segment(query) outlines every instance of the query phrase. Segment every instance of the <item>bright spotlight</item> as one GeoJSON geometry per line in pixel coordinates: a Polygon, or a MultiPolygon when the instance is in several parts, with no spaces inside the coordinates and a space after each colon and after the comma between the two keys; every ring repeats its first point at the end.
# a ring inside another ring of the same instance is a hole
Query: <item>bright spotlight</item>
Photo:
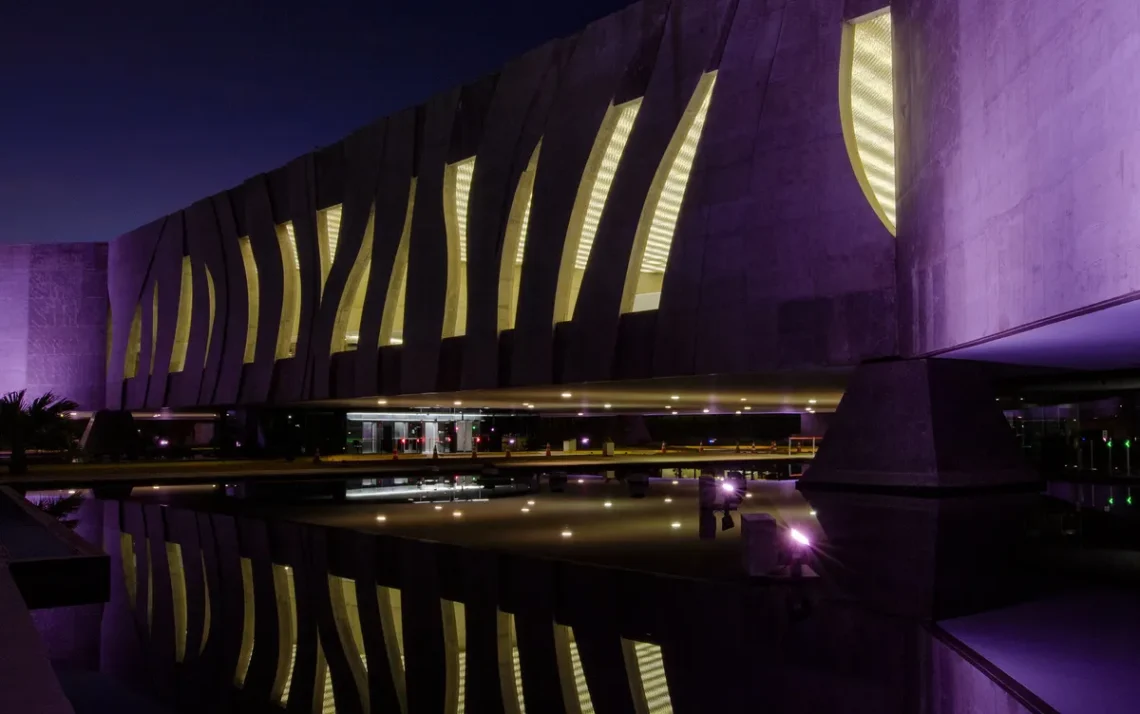
{"type": "Polygon", "coordinates": [[[808,399],[808,403],[813,405],[817,403],[817,399],[812,398],[814,399],[808,399]]]}
{"type": "Polygon", "coordinates": [[[749,499],[753,498],[753,495],[750,493],[746,493],[745,496],[745,498],[749,499]]]}
{"type": "Polygon", "coordinates": [[[672,503],[672,498],[666,497],[664,500],[665,503],[672,503]]]}
{"type": "Polygon", "coordinates": [[[161,487],[157,485],[152,486],[152,488],[155,490],[157,490],[161,487]]]}
{"type": "Polygon", "coordinates": [[[530,512],[530,508],[526,507],[521,508],[521,510],[522,513],[528,513],[530,512]]]}
{"type": "Polygon", "coordinates": [[[671,395],[670,399],[675,401],[680,399],[680,396],[678,395],[671,395]]]}
{"type": "Polygon", "coordinates": [[[790,538],[798,544],[802,546],[810,546],[810,541],[807,536],[795,528],[790,528],[790,538]]]}
{"type": "Polygon", "coordinates": [[[818,514],[817,513],[816,510],[812,509],[808,514],[814,517],[818,514]]]}
{"type": "Polygon", "coordinates": [[[679,522],[674,522],[672,523],[671,524],[671,528],[674,529],[680,529],[682,524],[679,522]]]}
{"type": "Polygon", "coordinates": [[[461,401],[457,400],[453,402],[454,406],[460,406],[464,403],[461,401]]]}
{"type": "Polygon", "coordinates": [[[73,495],[77,492],[76,491],[75,489],[71,489],[67,491],[69,495],[73,495]]]}
{"type": "Polygon", "coordinates": [[[528,506],[533,506],[535,505],[535,501],[531,500],[528,500],[527,503],[528,506]]]}
{"type": "Polygon", "coordinates": [[[612,405],[609,403],[605,403],[603,406],[604,409],[610,409],[612,405]]]}
{"type": "Polygon", "coordinates": [[[722,487],[725,493],[735,493],[736,489],[734,483],[726,481],[722,487]]]}
{"type": "Polygon", "coordinates": [[[453,517],[458,518],[462,516],[462,512],[460,511],[454,511],[452,514],[453,517]]]}
{"type": "Polygon", "coordinates": [[[434,510],[440,511],[443,510],[443,506],[441,505],[436,505],[435,507],[434,505],[434,510]]]}
{"type": "Polygon", "coordinates": [[[710,412],[711,411],[707,408],[705,408],[701,411],[706,414],[710,412]]]}
{"type": "Polygon", "coordinates": [[[570,398],[572,397],[572,393],[568,392],[564,392],[560,394],[562,398],[570,398]]]}
{"type": "Polygon", "coordinates": [[[381,522],[385,522],[386,520],[386,516],[382,515],[380,515],[376,517],[376,521],[381,522]]]}
{"type": "Polygon", "coordinates": [[[606,508],[612,508],[613,503],[608,501],[603,504],[603,506],[606,508]]]}
{"type": "Polygon", "coordinates": [[[581,478],[579,478],[578,481],[579,484],[584,484],[585,480],[581,478]]]}
{"type": "Polygon", "coordinates": [[[561,537],[566,538],[570,538],[572,535],[572,531],[568,530],[563,530],[561,533],[561,537]]]}

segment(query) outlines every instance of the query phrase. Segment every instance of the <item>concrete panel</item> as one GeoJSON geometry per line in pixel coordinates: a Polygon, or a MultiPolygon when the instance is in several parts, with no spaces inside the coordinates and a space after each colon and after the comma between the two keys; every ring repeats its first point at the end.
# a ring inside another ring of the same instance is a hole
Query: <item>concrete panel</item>
{"type": "MultiPolygon", "coordinates": [[[[110,244],[108,256],[108,290],[112,315],[112,349],[107,371],[107,407],[113,409],[126,406],[124,399],[124,370],[130,330],[136,309],[141,305],[145,283],[166,218],[158,220],[118,238],[110,244]]],[[[137,400],[139,404],[145,396],[145,385],[137,400]]],[[[140,367],[144,365],[141,349],[138,354],[140,367]]],[[[145,382],[145,369],[141,371],[145,382]]]]}
{"type": "MultiPolygon", "coordinates": [[[[153,296],[144,292],[142,337],[150,376],[144,406],[149,409],[158,409],[166,404],[169,375],[177,325],[181,289],[182,259],[184,255],[184,211],[171,216],[164,226],[151,268],[148,291],[156,291],[158,312],[156,317],[153,311],[155,304],[153,296]]],[[[140,363],[140,374],[145,366],[140,363]]]]}
{"type": "Polygon", "coordinates": [[[1140,249],[1133,236],[1140,209],[1134,199],[1140,78],[1134,70],[1140,51],[1133,40],[1140,27],[1140,9],[1131,3],[1061,1],[1044,6],[1022,0],[999,2],[893,2],[899,208],[898,271],[901,349],[905,355],[922,354],[998,334],[1111,299],[1133,294],[1140,286],[1140,249]]]}
{"type": "Polygon", "coordinates": [[[0,246],[0,355],[0,395],[25,388],[27,381],[29,290],[31,255],[33,246],[0,246]]]}
{"type": "Polygon", "coordinates": [[[544,118],[551,90],[543,91],[542,83],[547,76],[555,46],[547,44],[508,64],[501,73],[488,111],[479,144],[469,203],[467,238],[467,320],[463,367],[463,387],[469,389],[495,386],[497,381],[497,307],[502,248],[509,210],[521,174],[525,170],[540,137],[535,117],[544,118]]]}
{"type": "MultiPolygon", "coordinates": [[[[566,355],[564,378],[569,382],[611,379],[613,358],[617,342],[621,302],[637,229],[650,188],[700,78],[708,70],[727,10],[733,6],[731,0],[676,0],[668,5],[663,38],[647,32],[642,38],[645,69],[651,69],[642,105],[614,179],[591,252],[574,311],[570,354],[566,355]]],[[[633,65],[626,75],[644,69],[633,65]]]]}
{"type": "Polygon", "coordinates": [[[409,712],[444,712],[446,681],[446,660],[439,583],[439,573],[436,557],[436,545],[410,540],[404,542],[398,551],[402,596],[401,600],[406,666],[407,707],[409,712]]]}
{"type": "Polygon", "coordinates": [[[408,259],[406,312],[404,326],[403,364],[400,377],[401,391],[409,393],[431,391],[435,388],[440,344],[442,338],[447,284],[447,240],[443,210],[443,176],[459,92],[453,90],[429,99],[424,108],[425,119],[418,148],[417,189],[408,259]]]}
{"type": "Polygon", "coordinates": [[[514,614],[522,672],[525,704],[528,711],[568,711],[567,705],[563,700],[554,635],[554,623],[563,619],[556,616],[557,594],[556,567],[551,561],[531,559],[504,553],[499,559],[501,588],[499,595],[500,609],[514,614]]]}
{"type": "Polygon", "coordinates": [[[383,154],[385,124],[379,123],[361,130],[347,138],[343,143],[346,164],[343,176],[343,211],[335,258],[330,270],[313,324],[310,348],[311,377],[307,397],[317,399],[329,397],[330,349],[342,300],[352,301],[353,294],[345,295],[348,280],[366,240],[371,241],[366,250],[374,250],[374,236],[365,238],[377,193],[379,173],[383,154]]]}
{"type": "Polygon", "coordinates": [[[244,598],[238,539],[237,526],[232,516],[218,514],[198,514],[202,534],[211,533],[214,547],[204,550],[212,602],[218,605],[212,618],[212,628],[217,627],[216,651],[214,662],[220,675],[217,681],[226,683],[226,687],[232,687],[241,649],[244,620],[244,598]]]}
{"type": "Polygon", "coordinates": [[[566,233],[582,175],[599,128],[642,34],[660,13],[658,2],[650,8],[640,3],[590,25],[571,41],[573,49],[563,70],[557,74],[558,86],[543,134],[543,152],[537,167],[529,230],[534,239],[529,240],[522,271],[511,362],[511,384],[549,384],[553,373],[553,336],[554,302],[566,233]]]}
{"type": "MultiPolygon", "coordinates": [[[[138,681],[142,691],[151,691],[150,680],[145,674],[147,660],[145,655],[142,636],[146,632],[137,627],[134,610],[127,591],[127,572],[120,543],[122,532],[122,507],[119,501],[102,501],[98,504],[104,509],[103,528],[103,543],[110,560],[111,575],[110,582],[110,599],[103,609],[100,636],[99,659],[99,671],[121,681],[138,681]]],[[[133,552],[128,557],[133,558],[133,552]]]]}
{"type": "Polygon", "coordinates": [[[202,385],[200,404],[235,404],[238,400],[248,318],[248,288],[238,240],[240,236],[235,219],[234,208],[231,192],[223,192],[209,199],[217,225],[217,238],[216,249],[206,251],[206,264],[211,267],[217,299],[217,312],[210,354],[207,361],[207,372],[202,385]],[[211,377],[217,377],[212,384],[211,377]]]}
{"type": "Polygon", "coordinates": [[[379,338],[386,297],[399,244],[406,220],[408,199],[414,170],[415,128],[415,110],[405,110],[386,119],[384,123],[384,148],[374,201],[376,206],[371,269],[362,310],[359,342],[354,359],[354,392],[360,395],[370,395],[380,392],[378,367],[380,360],[379,338]]]}
{"type": "Polygon", "coordinates": [[[165,507],[159,504],[148,504],[143,507],[150,564],[148,603],[150,627],[149,646],[148,651],[151,657],[151,674],[159,691],[166,692],[176,692],[175,660],[176,643],[174,606],[170,568],[166,546],[166,527],[164,515],[165,507]]]}

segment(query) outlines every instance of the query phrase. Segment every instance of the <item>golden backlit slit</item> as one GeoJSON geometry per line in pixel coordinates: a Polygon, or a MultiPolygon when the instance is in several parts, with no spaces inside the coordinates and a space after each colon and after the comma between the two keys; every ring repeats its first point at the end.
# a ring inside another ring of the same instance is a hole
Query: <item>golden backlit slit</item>
{"type": "Polygon", "coordinates": [[[412,178],[410,187],[404,222],[386,293],[379,337],[379,346],[403,344],[404,319],[407,285],[408,252],[416,192],[416,179],[412,178]]]}
{"type": "Polygon", "coordinates": [[[343,209],[339,204],[317,212],[318,243],[321,265],[321,292],[322,298],[325,285],[337,252],[343,209]]]}
{"type": "MultiPolygon", "coordinates": [[[[363,306],[370,275],[374,237],[375,205],[370,210],[363,239],[344,289],[341,295],[333,331],[330,353],[356,349],[358,345],[363,306]]],[[[339,226],[339,215],[337,219],[339,226]]]]}
{"type": "Polygon", "coordinates": [[[202,574],[204,600],[203,611],[203,630],[200,643],[199,654],[204,653],[210,634],[212,610],[210,596],[209,583],[204,553],[200,553],[202,574]]]}
{"type": "Polygon", "coordinates": [[[299,331],[302,286],[300,277],[299,256],[293,223],[290,221],[276,227],[279,248],[283,273],[283,288],[281,316],[277,340],[276,359],[283,359],[295,356],[299,331]]]}
{"type": "Polygon", "coordinates": [[[121,531],[119,545],[128,602],[132,610],[137,609],[137,576],[136,557],[132,535],[121,531]]]}
{"type": "Polygon", "coordinates": [[[377,597],[386,655],[388,659],[391,679],[397,695],[401,712],[407,713],[406,699],[401,592],[400,590],[383,586],[377,586],[377,597]]]}
{"type": "Polygon", "coordinates": [[[523,261],[533,198],[534,182],[541,145],[541,140],[533,151],[527,167],[519,178],[508,219],[500,260],[500,275],[498,295],[498,311],[497,322],[499,331],[513,329],[515,324],[523,261]]]}
{"type": "Polygon", "coordinates": [[[342,650],[345,654],[361,700],[361,709],[366,712],[370,710],[369,701],[370,697],[366,655],[356,593],[356,585],[354,580],[332,575],[328,576],[332,609],[342,650]]]}
{"type": "Polygon", "coordinates": [[[467,307],[467,255],[468,211],[476,158],[472,157],[446,167],[444,178],[444,212],[448,249],[447,269],[448,273],[443,338],[465,335],[467,307]]]}
{"type": "Polygon", "coordinates": [[[297,619],[295,585],[292,569],[289,565],[272,564],[278,629],[278,649],[275,675],[270,695],[272,699],[278,701],[283,707],[287,705],[297,651],[297,619]]]}
{"type": "Polygon", "coordinates": [[[235,685],[239,688],[243,687],[251,659],[254,643],[255,608],[254,599],[254,585],[251,559],[244,557],[240,557],[240,567],[242,580],[243,608],[241,642],[234,678],[235,685]]]}
{"type": "Polygon", "coordinates": [[[890,10],[886,8],[845,24],[841,47],[840,96],[841,123],[850,162],[866,198],[889,231],[894,235],[896,228],[896,202],[892,30],[890,10]]]}
{"type": "Polygon", "coordinates": [[[658,309],[662,285],[681,208],[715,87],[717,72],[710,72],[701,78],[681,119],[656,173],[641,214],[628,267],[621,309],[623,313],[658,309]]]}
{"type": "Polygon", "coordinates": [[[171,584],[173,610],[175,645],[175,662],[183,662],[185,658],[188,633],[188,616],[185,567],[181,546],[176,543],[166,542],[165,547],[171,584]]]}
{"type": "Polygon", "coordinates": [[[446,714],[465,714],[466,666],[466,616],[464,603],[441,599],[441,609],[444,635],[445,653],[445,703],[444,710],[446,714]]]}
{"type": "Polygon", "coordinates": [[[610,107],[602,123],[582,176],[564,244],[556,294],[554,322],[572,319],[583,276],[588,263],[594,240],[602,219],[604,209],[626,145],[631,134],[643,100],[639,98],[620,105],[610,107]]]}
{"type": "Polygon", "coordinates": [[[141,349],[142,307],[140,303],[135,309],[129,330],[124,361],[124,378],[129,379],[137,376],[139,365],[141,349]]]}
{"type": "Polygon", "coordinates": [[[523,695],[522,674],[514,614],[497,611],[497,643],[498,667],[503,704],[506,714],[525,714],[526,710],[523,695]]]}
{"type": "Polygon", "coordinates": [[[169,369],[170,373],[176,373],[184,371],[190,334],[191,320],[193,309],[193,271],[190,256],[182,256],[180,283],[180,290],[173,348],[171,353],[169,369]]]}
{"type": "Polygon", "coordinates": [[[246,282],[247,296],[247,327],[244,348],[243,363],[249,364],[255,361],[259,311],[259,281],[257,265],[252,249],[249,237],[239,238],[239,246],[242,257],[246,282]]]}
{"type": "Polygon", "coordinates": [[[575,640],[572,628],[555,623],[554,628],[555,651],[564,703],[568,714],[593,714],[594,711],[584,670],[575,640]]]}
{"type": "Polygon", "coordinates": [[[635,713],[640,714],[673,714],[661,647],[653,643],[629,640],[622,638],[622,647],[635,713]]]}
{"type": "Polygon", "coordinates": [[[152,308],[151,319],[150,342],[150,353],[148,374],[153,375],[155,362],[157,351],[157,341],[159,317],[159,288],[158,283],[156,280],[153,285],[152,294],[152,308]]]}
{"type": "Polygon", "coordinates": [[[211,272],[208,266],[204,266],[209,308],[207,333],[206,338],[206,346],[203,358],[203,367],[208,360],[216,315],[216,300],[214,283],[211,272]]]}

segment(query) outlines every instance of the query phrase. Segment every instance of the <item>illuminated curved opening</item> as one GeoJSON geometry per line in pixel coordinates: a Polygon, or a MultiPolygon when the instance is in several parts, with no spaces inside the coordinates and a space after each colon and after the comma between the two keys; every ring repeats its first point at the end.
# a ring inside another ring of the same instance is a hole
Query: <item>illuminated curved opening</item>
{"type": "Polygon", "coordinates": [[[242,630],[240,650],[234,677],[235,686],[239,688],[243,687],[250,663],[254,644],[254,620],[255,616],[254,597],[254,586],[251,560],[243,556],[240,560],[241,568],[243,603],[242,630]]]}
{"type": "Polygon", "coordinates": [[[281,316],[277,340],[276,359],[290,358],[295,355],[299,330],[301,299],[301,286],[299,258],[293,223],[290,221],[276,227],[283,274],[283,294],[281,316]]]}
{"type": "Polygon", "coordinates": [[[134,547],[133,538],[129,533],[121,532],[119,545],[128,602],[132,610],[137,609],[137,576],[136,557],[134,547]]]}
{"type": "Polygon", "coordinates": [[[716,71],[703,76],[698,84],[659,166],[642,211],[628,268],[621,309],[623,313],[658,309],[663,281],[680,212],[714,90],[716,79],[716,71]]]}
{"type": "Polygon", "coordinates": [[[371,266],[374,236],[375,205],[370,211],[362,242],[344,289],[341,295],[333,331],[330,352],[334,353],[357,349],[364,300],[367,291],[371,266]]]}
{"type": "Polygon", "coordinates": [[[171,353],[169,372],[177,373],[184,371],[190,333],[193,297],[193,276],[192,263],[189,256],[183,256],[181,266],[180,291],[173,349],[171,353]]]}
{"type": "Polygon", "coordinates": [[[594,710],[582,662],[575,641],[573,629],[565,625],[555,624],[554,629],[555,650],[564,702],[568,714],[593,714],[594,710]]]}
{"type": "Polygon", "coordinates": [[[389,663],[390,674],[402,712],[407,712],[402,616],[402,598],[400,590],[383,586],[377,586],[377,597],[386,655],[389,663]]]}
{"type": "Polygon", "coordinates": [[[541,140],[534,150],[526,168],[519,178],[509,215],[501,253],[500,277],[498,296],[498,331],[513,329],[515,324],[523,261],[528,231],[537,163],[541,148],[541,140]]]}
{"type": "Polygon", "coordinates": [[[639,98],[618,106],[611,105],[601,125],[581,180],[564,245],[556,295],[554,322],[572,319],[583,276],[588,263],[592,247],[617,170],[643,101],[639,98]]]}
{"type": "Polygon", "coordinates": [[[354,580],[332,575],[328,576],[332,607],[339,640],[353,676],[361,703],[361,711],[370,712],[367,662],[354,580]]]}
{"type": "Polygon", "coordinates": [[[896,199],[891,15],[889,7],[845,24],[841,52],[840,91],[841,121],[849,158],[865,196],[892,235],[896,229],[896,199]]]}
{"type": "Polygon", "coordinates": [[[652,643],[623,639],[622,646],[635,711],[648,714],[672,714],[671,700],[660,646],[652,643]]]}
{"type": "Polygon", "coordinates": [[[445,211],[444,212],[448,246],[448,277],[443,338],[465,335],[467,306],[467,243],[469,202],[475,164],[475,157],[446,166],[444,178],[445,211]]]}
{"type": "Polygon", "coordinates": [[[203,366],[208,361],[216,315],[216,297],[214,283],[211,272],[208,266],[204,266],[208,298],[209,313],[208,314],[209,319],[208,323],[206,339],[206,347],[203,358],[203,366]]]}
{"type": "Polygon", "coordinates": [[[409,193],[404,222],[386,293],[380,331],[379,346],[402,344],[407,283],[408,252],[417,184],[416,179],[412,177],[409,193]]]}
{"type": "Polygon", "coordinates": [[[241,237],[238,242],[243,262],[247,292],[247,325],[243,362],[247,364],[255,362],[259,309],[259,284],[257,264],[252,249],[249,237],[241,237]]]}
{"type": "Polygon", "coordinates": [[[506,714],[525,714],[525,708],[519,651],[514,614],[498,611],[497,616],[497,648],[500,683],[503,704],[506,714]]]}
{"type": "Polygon", "coordinates": [[[465,603],[441,599],[441,607],[446,658],[445,697],[445,712],[452,714],[464,714],[465,708],[466,650],[466,634],[465,603]]]}
{"type": "Polygon", "coordinates": [[[321,266],[321,290],[322,298],[325,285],[335,259],[339,238],[343,208],[341,204],[319,211],[317,217],[318,243],[321,266]]]}
{"type": "Polygon", "coordinates": [[[130,325],[124,362],[124,378],[129,379],[137,376],[139,365],[141,349],[142,305],[137,304],[130,325]]]}
{"type": "Polygon", "coordinates": [[[181,545],[176,543],[166,542],[165,546],[171,585],[174,625],[175,647],[175,662],[181,662],[185,661],[186,646],[188,635],[188,615],[185,567],[181,545]]]}
{"type": "Polygon", "coordinates": [[[152,298],[152,305],[150,337],[150,352],[148,374],[153,375],[157,350],[158,319],[159,315],[159,288],[158,283],[156,280],[153,285],[152,298]]]}
{"type": "Polygon", "coordinates": [[[272,567],[278,626],[278,654],[274,680],[270,696],[284,707],[287,704],[297,651],[297,620],[295,586],[292,567],[274,563],[272,567]]]}

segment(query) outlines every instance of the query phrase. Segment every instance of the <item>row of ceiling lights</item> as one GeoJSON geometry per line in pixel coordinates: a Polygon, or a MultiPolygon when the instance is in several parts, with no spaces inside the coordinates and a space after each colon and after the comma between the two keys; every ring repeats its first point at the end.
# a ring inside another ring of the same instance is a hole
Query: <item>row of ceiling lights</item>
{"type": "MultiPolygon", "coordinates": [[[[808,400],[808,405],[805,410],[809,413],[814,413],[814,406],[818,401],[813,398],[808,400]]],[[[522,406],[529,409],[534,409],[536,404],[529,402],[523,402],[522,406]]],[[[569,399],[573,397],[572,392],[563,392],[560,396],[564,399],[569,399]]],[[[383,399],[378,399],[377,404],[382,406],[387,404],[389,400],[383,399]]],[[[454,400],[453,405],[457,407],[464,405],[462,400],[454,400]]],[[[676,401],[680,400],[680,395],[671,395],[669,400],[676,401]]],[[[604,403],[603,408],[608,410],[612,408],[612,404],[608,403],[604,403]]],[[[666,404],[666,410],[673,410],[674,406],[666,404]]],[[[702,413],[710,413],[710,408],[703,408],[702,413]]],[[[742,410],[747,411],[751,410],[751,406],[744,406],[742,410]]],[[[742,397],[739,402],[748,402],[747,398],[742,397]]],[[[741,410],[737,410],[735,414],[742,414],[741,410]]],[[[585,412],[579,412],[578,415],[583,416],[585,412]]],[[[675,414],[680,412],[672,412],[675,414]]]]}

